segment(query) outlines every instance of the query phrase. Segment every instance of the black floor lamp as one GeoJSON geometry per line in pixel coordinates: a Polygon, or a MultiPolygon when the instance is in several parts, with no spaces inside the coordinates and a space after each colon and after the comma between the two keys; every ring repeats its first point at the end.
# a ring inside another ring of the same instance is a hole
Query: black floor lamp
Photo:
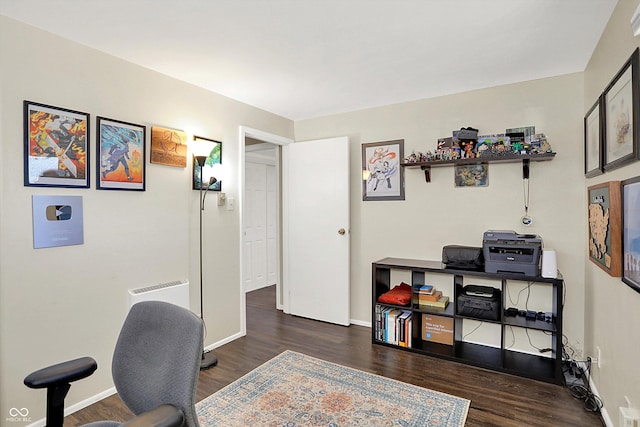
{"type": "MultiPolygon", "coordinates": [[[[218,180],[212,176],[206,185],[203,181],[203,170],[208,154],[206,155],[195,155],[194,158],[200,168],[199,176],[200,180],[199,192],[200,197],[199,224],[199,256],[200,290],[200,316],[204,324],[203,307],[203,213],[205,206],[205,201],[209,186],[215,183],[218,180]],[[203,187],[207,188],[203,195],[203,187]]],[[[200,370],[205,370],[217,365],[218,361],[216,355],[211,351],[207,352],[203,351],[200,368],[200,370]]]]}

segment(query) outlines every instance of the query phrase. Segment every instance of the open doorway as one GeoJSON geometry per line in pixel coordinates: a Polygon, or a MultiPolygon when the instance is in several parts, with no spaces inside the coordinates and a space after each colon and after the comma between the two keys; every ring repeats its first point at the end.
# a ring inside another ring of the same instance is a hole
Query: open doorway
{"type": "Polygon", "coordinates": [[[243,288],[245,293],[280,283],[280,261],[281,245],[280,232],[281,228],[280,201],[280,146],[246,137],[245,142],[245,163],[243,226],[243,288]]]}
{"type": "Polygon", "coordinates": [[[240,161],[242,182],[240,208],[241,254],[241,271],[242,331],[246,334],[246,292],[275,284],[276,288],[276,298],[275,305],[277,309],[283,310],[282,230],[281,147],[290,144],[293,140],[258,130],[240,126],[240,161]]]}

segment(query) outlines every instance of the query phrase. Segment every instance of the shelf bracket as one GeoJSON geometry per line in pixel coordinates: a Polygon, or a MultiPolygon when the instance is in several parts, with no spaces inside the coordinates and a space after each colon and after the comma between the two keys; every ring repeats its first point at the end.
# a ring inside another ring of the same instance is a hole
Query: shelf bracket
{"type": "Polygon", "coordinates": [[[432,167],[424,165],[420,167],[423,171],[425,176],[425,180],[428,184],[429,183],[431,182],[431,178],[430,174],[431,168],[432,167]]]}

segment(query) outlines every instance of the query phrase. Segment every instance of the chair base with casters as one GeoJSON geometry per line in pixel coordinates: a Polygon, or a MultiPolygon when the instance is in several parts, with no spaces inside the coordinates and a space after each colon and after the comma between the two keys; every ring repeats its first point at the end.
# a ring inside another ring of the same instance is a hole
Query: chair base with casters
{"type": "MultiPolygon", "coordinates": [[[[124,424],[116,422],[99,422],[89,424],[93,426],[162,427],[199,427],[195,407],[195,395],[203,347],[203,324],[201,319],[189,310],[169,303],[157,301],[146,301],[133,305],[124,323],[117,341],[112,362],[112,375],[119,397],[137,417],[124,424]]],[[[95,359],[84,357],[35,371],[25,378],[24,383],[31,388],[47,388],[47,427],[59,427],[63,425],[64,411],[64,400],[72,382],[89,376],[98,368],[95,359]]]]}

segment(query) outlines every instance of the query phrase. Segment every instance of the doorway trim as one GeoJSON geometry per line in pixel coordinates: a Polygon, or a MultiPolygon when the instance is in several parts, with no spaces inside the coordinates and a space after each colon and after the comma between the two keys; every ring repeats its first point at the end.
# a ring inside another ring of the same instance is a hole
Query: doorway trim
{"type": "MultiPolygon", "coordinates": [[[[246,299],[244,291],[244,258],[243,253],[244,213],[245,191],[245,157],[246,137],[281,146],[287,146],[295,141],[289,138],[244,126],[239,126],[239,139],[240,143],[239,156],[239,176],[240,180],[239,187],[240,191],[239,210],[239,219],[240,225],[239,229],[240,249],[240,281],[239,285],[241,320],[240,318],[241,330],[241,334],[246,336],[246,299]]],[[[281,291],[284,279],[281,269],[281,283],[276,285],[276,308],[283,309],[281,302],[282,298],[281,291]]],[[[280,238],[281,245],[285,244],[283,238],[280,238]]],[[[278,268],[282,268],[282,263],[280,262],[278,268]]]]}

